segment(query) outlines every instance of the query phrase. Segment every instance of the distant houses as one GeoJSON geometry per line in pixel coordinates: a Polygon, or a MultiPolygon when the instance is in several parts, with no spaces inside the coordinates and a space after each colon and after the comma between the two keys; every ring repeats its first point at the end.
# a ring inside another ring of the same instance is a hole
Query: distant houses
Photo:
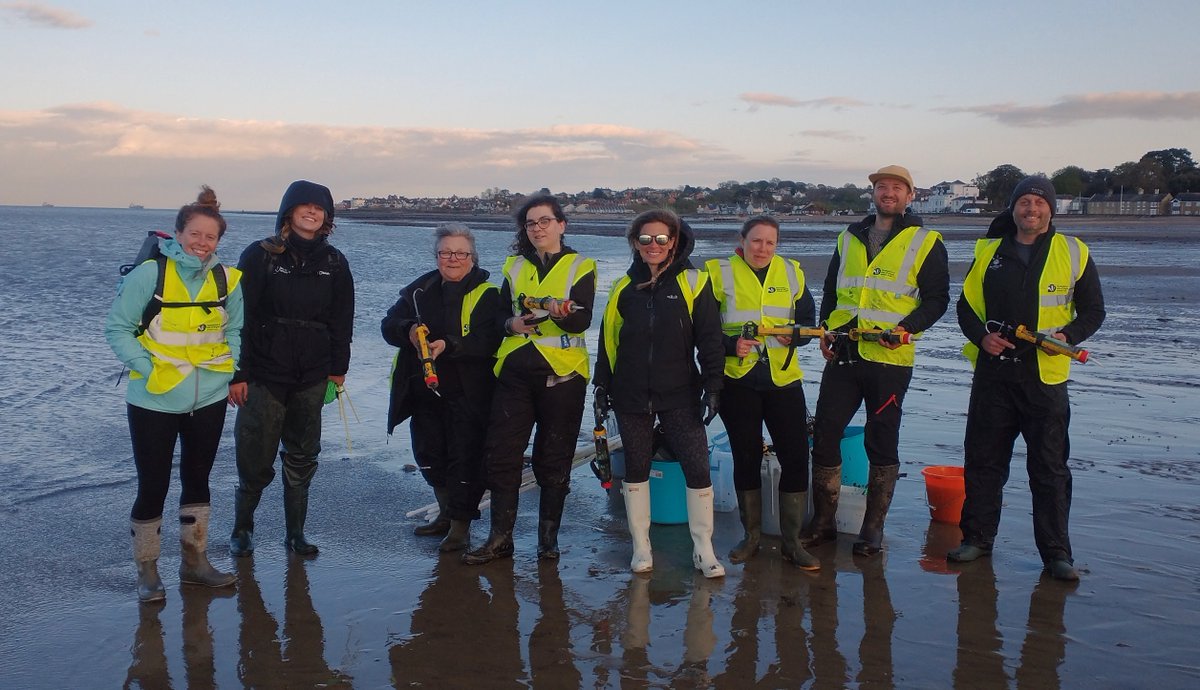
{"type": "Polygon", "coordinates": [[[1159,216],[1171,214],[1173,196],[1169,193],[1161,193],[1157,189],[1151,195],[1138,190],[1132,194],[1095,194],[1083,201],[1083,213],[1089,215],[1159,216]]]}
{"type": "Polygon", "coordinates": [[[980,199],[980,192],[977,185],[959,180],[951,182],[944,181],[927,190],[923,189],[916,190],[916,196],[911,206],[915,214],[970,213],[977,213],[986,203],[986,199],[980,199]]]}

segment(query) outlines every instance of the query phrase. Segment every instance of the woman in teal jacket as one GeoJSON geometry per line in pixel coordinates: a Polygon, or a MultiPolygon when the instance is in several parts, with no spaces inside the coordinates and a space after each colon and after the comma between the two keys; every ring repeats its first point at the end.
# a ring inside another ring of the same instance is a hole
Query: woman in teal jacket
{"type": "Polygon", "coordinates": [[[210,510],[209,477],[224,424],[229,385],[239,354],[243,307],[239,270],[219,265],[214,251],[227,228],[214,193],[206,186],[195,203],[183,206],[177,214],[175,239],[160,240],[161,257],[140,264],[123,279],[106,321],[105,336],[113,351],[131,372],[125,397],[139,488],[131,513],[134,558],[138,572],[138,597],[143,602],[163,600],[165,592],[157,572],[162,516],[169,485],[175,444],[180,443],[180,497],[181,583],[220,587],[234,584],[235,576],[215,570],[205,557],[210,510]],[[162,305],[144,325],[149,303],[158,298],[162,305]]]}

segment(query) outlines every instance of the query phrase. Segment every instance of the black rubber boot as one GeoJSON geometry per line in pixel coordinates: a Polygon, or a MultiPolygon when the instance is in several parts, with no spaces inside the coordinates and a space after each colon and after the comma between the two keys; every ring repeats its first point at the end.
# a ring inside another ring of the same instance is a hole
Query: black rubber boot
{"type": "Polygon", "coordinates": [[[449,522],[449,528],[445,537],[440,543],[438,548],[439,552],[446,553],[465,550],[469,548],[470,544],[470,527],[471,521],[467,520],[457,520],[451,519],[449,522]]]}
{"type": "Polygon", "coordinates": [[[731,563],[742,563],[754,557],[759,552],[761,537],[762,500],[762,488],[753,490],[736,492],[740,518],[744,531],[744,538],[728,553],[731,563]]]}
{"type": "Polygon", "coordinates": [[[801,543],[801,531],[807,507],[807,492],[787,493],[779,492],[781,542],[781,551],[784,558],[801,570],[810,571],[820,570],[821,565],[819,559],[809,553],[801,543]]]}
{"type": "Polygon", "coordinates": [[[449,491],[442,487],[434,487],[434,493],[439,509],[438,516],[432,521],[414,528],[413,533],[417,536],[443,536],[450,530],[451,521],[448,515],[449,491]]]}
{"type": "Polygon", "coordinates": [[[841,464],[832,468],[814,464],[812,468],[812,485],[814,514],[808,526],[802,532],[800,541],[804,548],[809,549],[837,539],[837,534],[835,518],[839,501],[841,482],[841,464]]]}
{"type": "Polygon", "coordinates": [[[307,541],[304,534],[308,505],[309,486],[319,464],[314,460],[301,460],[283,453],[283,485],[286,531],[285,546],[298,555],[307,556],[318,554],[318,546],[307,541]]]}
{"type": "Polygon", "coordinates": [[[500,558],[510,558],[513,554],[514,548],[512,535],[517,513],[518,493],[514,492],[493,492],[491,496],[491,524],[489,538],[480,548],[464,552],[462,559],[464,563],[474,565],[484,564],[500,558]]]}
{"type": "Polygon", "coordinates": [[[558,544],[558,536],[565,500],[570,488],[564,485],[563,487],[542,487],[540,492],[539,507],[538,548],[537,552],[539,560],[557,560],[560,555],[558,544]]]}
{"type": "Polygon", "coordinates": [[[884,524],[892,501],[899,472],[899,465],[879,466],[872,465],[869,470],[865,513],[858,540],[853,544],[853,553],[862,556],[872,556],[881,552],[884,524]]]}
{"type": "Polygon", "coordinates": [[[251,492],[240,487],[235,490],[235,516],[233,529],[230,538],[230,554],[235,557],[244,557],[252,555],[254,550],[253,545],[254,513],[261,498],[261,492],[251,492]]]}

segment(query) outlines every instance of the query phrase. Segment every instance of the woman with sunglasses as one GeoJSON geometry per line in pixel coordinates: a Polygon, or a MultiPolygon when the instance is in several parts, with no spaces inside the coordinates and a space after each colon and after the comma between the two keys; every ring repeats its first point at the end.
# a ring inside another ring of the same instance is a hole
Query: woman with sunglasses
{"type": "Polygon", "coordinates": [[[755,556],[760,545],[762,505],[761,467],[763,452],[762,428],[765,422],[781,467],[779,490],[781,549],[784,558],[802,570],[818,570],[821,562],[804,549],[799,538],[807,505],[809,447],[801,369],[795,349],[811,339],[782,336],[745,337],[742,330],[748,322],[758,327],[813,326],[816,307],[798,262],[775,255],[779,237],[779,222],[768,216],[757,216],[745,221],[735,255],[706,264],[720,308],[723,327],[725,385],[720,415],[727,431],[734,461],[734,483],[745,536],[729,554],[731,562],[741,563],[755,556]]]}
{"type": "Polygon", "coordinates": [[[468,227],[460,223],[447,223],[436,228],[434,253],[437,269],[426,273],[401,290],[400,297],[381,322],[382,335],[388,343],[399,348],[393,371],[387,433],[409,417],[413,453],[424,479],[433,489],[439,509],[436,519],[413,529],[417,536],[445,536],[438,549],[445,553],[468,548],[470,522],[480,517],[478,506],[483,494],[483,448],[495,379],[492,369],[501,336],[493,323],[500,303],[498,286],[488,282],[489,272],[479,267],[475,239],[468,227]],[[427,380],[422,371],[419,337],[425,338],[437,378],[427,380]],[[419,335],[420,325],[429,330],[419,335]]]}
{"type": "Polygon", "coordinates": [[[710,579],[726,574],[715,555],[711,540],[713,529],[713,493],[709,472],[707,439],[704,426],[716,416],[724,361],[719,312],[708,277],[688,261],[695,243],[691,229],[669,210],[643,212],[632,223],[626,236],[633,251],[632,265],[611,289],[602,324],[594,394],[597,415],[605,414],[610,406],[615,412],[625,451],[626,471],[622,489],[633,546],[632,572],[649,572],[653,566],[649,536],[650,520],[649,480],[655,420],[660,421],[667,443],[680,462],[686,482],[686,503],[695,567],[710,579]]]}
{"type": "Polygon", "coordinates": [[[512,255],[504,262],[497,325],[504,334],[496,358],[497,383],[487,433],[485,457],[487,485],[491,493],[491,526],[487,543],[464,554],[464,562],[477,565],[513,555],[513,536],[525,450],[535,426],[531,467],[540,488],[537,558],[550,561],[559,558],[558,533],[581,423],[589,368],[584,333],[590,326],[596,283],[596,262],[562,243],[568,222],[556,198],[541,194],[527,200],[515,214],[517,229],[512,255]],[[540,301],[540,305],[528,306],[527,301],[540,301]]]}

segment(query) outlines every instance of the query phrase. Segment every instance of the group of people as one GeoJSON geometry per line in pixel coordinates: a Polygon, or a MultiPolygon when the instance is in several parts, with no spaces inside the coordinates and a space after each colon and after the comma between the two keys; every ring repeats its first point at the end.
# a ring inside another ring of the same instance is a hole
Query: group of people
{"type": "MultiPolygon", "coordinates": [[[[767,215],[746,220],[733,255],[694,265],[695,234],[673,211],[655,210],[637,215],[626,232],[632,263],[610,289],[593,373],[583,334],[593,325],[597,264],[564,243],[568,221],[554,196],[532,196],[517,210],[515,239],[497,282],[481,267],[473,233],[462,223],[439,225],[434,236],[435,268],[406,286],[381,323],[382,336],[396,348],[387,432],[409,419],[414,457],[437,500],[438,515],[413,531],[442,538],[438,548],[476,565],[511,556],[526,448],[532,435],[532,471],[540,490],[537,557],[558,559],[558,537],[590,376],[597,418],[615,413],[625,451],[624,497],[635,574],[652,571],[649,478],[652,457],[663,445],[682,466],[695,568],[710,579],[726,574],[712,544],[713,504],[705,426],[719,415],[729,435],[742,538],[728,554],[734,564],[754,558],[761,545],[763,427],[769,433],[781,467],[778,490],[782,557],[803,571],[822,567],[811,550],[833,540],[841,479],[840,441],[852,417],[865,405],[864,445],[869,463],[866,510],[853,553],[867,558],[882,551],[884,525],[899,473],[899,427],[919,336],[946,312],[950,299],[948,257],[941,237],[908,210],[917,190],[907,169],[890,165],[870,175],[875,212],[838,235],[818,310],[799,263],[778,255],[779,223],[767,215]],[[806,515],[810,483],[808,413],[797,350],[814,338],[826,360],[811,433],[813,515],[806,515]],[[490,533],[472,549],[470,529],[485,491],[490,491],[490,533]]],[[[344,255],[327,242],[335,212],[328,188],[298,180],[283,195],[274,236],[248,246],[235,269],[217,263],[214,251],[226,227],[211,189],[178,212],[175,239],[161,241],[161,257],[138,267],[123,280],[106,325],[107,340],[132,373],[126,400],[139,486],[130,521],[141,601],[164,598],[157,567],[162,516],[176,439],[181,444],[181,582],[225,587],[235,580],[207,562],[208,481],[228,404],[239,407],[235,428],[238,475],[231,554],[253,553],[254,512],[274,473],[275,452],[282,458],[287,548],[304,556],[318,551],[304,536],[308,488],[318,464],[321,407],[345,380],[353,328],[353,281],[344,255]]],[[[1054,229],[1055,192],[1047,178],[1023,179],[976,249],[956,310],[974,371],[965,442],[966,499],[961,520],[963,543],[946,557],[964,563],[992,553],[1015,437],[1025,436],[1037,543],[1046,570],[1056,579],[1077,580],[1067,529],[1070,500],[1067,380],[1071,361],[1054,342],[1074,347],[1097,331],[1105,315],[1098,274],[1085,244],[1054,229]],[[1037,337],[1013,337],[1018,324],[1037,337]]]]}

